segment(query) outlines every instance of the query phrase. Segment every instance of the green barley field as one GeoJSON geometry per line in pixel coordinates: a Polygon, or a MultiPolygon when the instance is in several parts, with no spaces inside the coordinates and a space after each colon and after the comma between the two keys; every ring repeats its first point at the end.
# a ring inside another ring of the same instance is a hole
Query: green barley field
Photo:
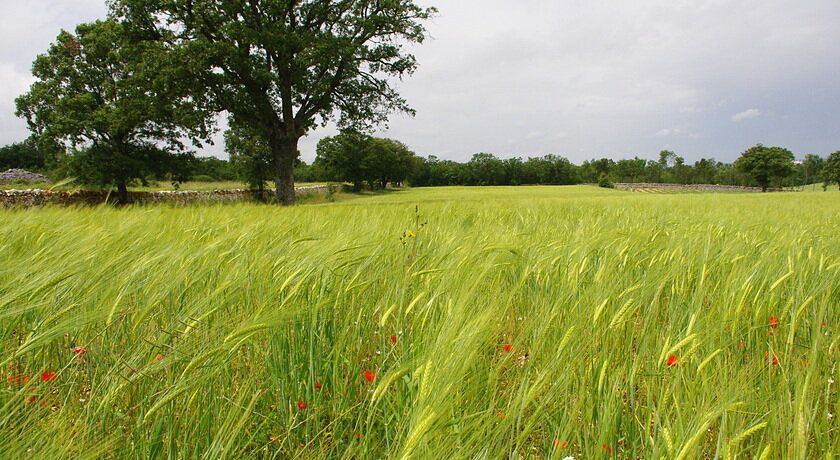
{"type": "Polygon", "coordinates": [[[472,458],[833,459],[840,450],[838,389],[840,371],[840,194],[819,191],[777,194],[645,194],[581,187],[461,188],[418,189],[284,209],[265,205],[0,210],[0,385],[0,458],[258,458],[433,459],[472,458]]]}

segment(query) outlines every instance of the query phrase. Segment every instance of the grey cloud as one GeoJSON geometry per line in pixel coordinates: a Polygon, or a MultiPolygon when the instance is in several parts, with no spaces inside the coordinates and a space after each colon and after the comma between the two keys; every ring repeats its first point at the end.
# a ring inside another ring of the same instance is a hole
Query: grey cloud
{"type": "MultiPolygon", "coordinates": [[[[729,161],[755,142],[787,146],[797,153],[827,153],[840,148],[840,89],[833,80],[840,71],[840,28],[833,26],[840,13],[840,2],[829,0],[798,2],[791,0],[598,0],[533,0],[518,2],[495,0],[421,0],[439,7],[440,13],[429,26],[431,39],[413,50],[422,66],[414,76],[396,84],[418,113],[415,118],[396,114],[380,133],[403,140],[419,153],[466,161],[475,152],[493,152],[500,156],[558,153],[577,161],[598,156],[627,157],[635,155],[651,158],[666,144],[691,161],[705,155],[729,161]],[[733,123],[733,116],[747,107],[776,115],[753,117],[749,123],[733,123]]],[[[105,12],[101,0],[68,1],[44,0],[18,3],[2,10],[12,28],[0,27],[0,70],[4,89],[0,91],[0,145],[26,136],[24,125],[11,114],[9,101],[26,83],[26,71],[35,54],[44,50],[61,27],[71,28],[75,22],[94,18],[105,12]],[[16,47],[22,33],[28,45],[16,47]]],[[[311,162],[318,139],[335,131],[332,127],[315,131],[300,143],[303,157],[311,162]]],[[[219,142],[202,153],[223,155],[223,145],[219,142]]]]}

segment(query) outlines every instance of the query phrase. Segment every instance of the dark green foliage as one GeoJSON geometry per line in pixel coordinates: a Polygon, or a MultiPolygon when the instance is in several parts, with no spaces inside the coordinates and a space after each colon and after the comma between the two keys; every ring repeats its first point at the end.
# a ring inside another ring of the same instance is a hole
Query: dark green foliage
{"type": "Polygon", "coordinates": [[[27,93],[17,98],[17,114],[25,119],[41,145],[54,144],[71,150],[74,155],[67,164],[81,182],[104,186],[117,186],[121,201],[127,200],[127,182],[136,179],[145,180],[146,175],[168,173],[174,178],[183,177],[184,160],[188,157],[181,140],[188,137],[194,140],[208,135],[206,113],[196,110],[196,98],[169,84],[172,80],[165,78],[167,70],[173,68],[161,42],[135,38],[129,41],[124,26],[112,19],[77,26],[75,34],[62,31],[46,53],[37,57],[33,65],[33,74],[37,80],[27,93]]]}
{"type": "Polygon", "coordinates": [[[204,177],[206,182],[221,181],[230,181],[238,179],[237,173],[233,165],[230,161],[220,159],[213,157],[196,157],[190,166],[192,179],[197,181],[196,177],[204,177]]]}
{"type": "Polygon", "coordinates": [[[420,159],[411,180],[412,185],[420,186],[467,185],[511,185],[544,184],[563,185],[580,183],[579,168],[565,158],[553,155],[529,158],[524,161],[520,158],[500,159],[490,153],[478,153],[467,163],[459,163],[448,160],[441,160],[434,156],[420,159]]]}
{"type": "Polygon", "coordinates": [[[313,167],[322,167],[329,180],[352,182],[355,191],[360,190],[366,181],[372,188],[385,188],[391,183],[400,184],[413,174],[420,161],[405,145],[398,141],[373,137],[353,130],[346,130],[337,135],[323,139],[318,143],[316,160],[313,167]]]}
{"type": "MultiPolygon", "coordinates": [[[[175,184],[189,180],[193,157],[191,153],[171,153],[150,143],[135,142],[127,145],[120,149],[115,149],[104,143],[95,143],[88,147],[74,152],[68,159],[69,171],[73,176],[84,179],[84,183],[102,185],[112,185],[116,181],[124,181],[117,184],[121,193],[131,180],[138,180],[143,186],[148,186],[148,179],[167,180],[175,184]]],[[[120,200],[125,201],[123,196],[120,200]]]]}
{"type": "Polygon", "coordinates": [[[0,148],[0,171],[11,169],[23,169],[33,171],[42,172],[46,170],[48,161],[43,149],[40,149],[33,138],[25,141],[8,145],[0,148]]]}
{"type": "Polygon", "coordinates": [[[693,169],[693,180],[695,183],[708,184],[715,183],[718,165],[713,159],[707,159],[703,158],[695,163],[693,169]]]}
{"type": "Polygon", "coordinates": [[[599,187],[606,188],[613,188],[615,187],[613,183],[607,174],[602,174],[599,178],[598,183],[599,187]]]}
{"type": "Polygon", "coordinates": [[[331,180],[330,177],[323,164],[319,163],[308,164],[300,159],[296,164],[294,172],[296,181],[307,182],[326,182],[331,180]]]}
{"type": "Polygon", "coordinates": [[[647,164],[646,160],[637,157],[633,159],[622,159],[615,163],[614,172],[617,176],[622,178],[624,182],[645,182],[648,180],[646,168],[647,164]]]}
{"type": "Polygon", "coordinates": [[[582,180],[587,183],[597,183],[602,175],[612,176],[616,164],[612,159],[604,158],[600,158],[602,159],[585,161],[580,166],[582,180]]]}
{"type": "Polygon", "coordinates": [[[367,147],[371,139],[368,135],[351,130],[347,130],[335,136],[325,137],[317,143],[315,164],[321,164],[327,172],[328,179],[338,181],[346,181],[352,183],[355,191],[361,190],[363,183],[369,176],[365,166],[365,159],[367,147]]]}
{"type": "Polygon", "coordinates": [[[406,45],[423,42],[425,35],[424,23],[436,10],[418,6],[411,0],[345,0],[337,1],[305,0],[295,1],[259,0],[247,1],[139,0],[114,0],[111,4],[112,15],[125,20],[139,35],[154,35],[171,45],[169,51],[178,57],[183,74],[176,78],[208,98],[217,111],[228,111],[240,123],[255,131],[267,143],[278,202],[285,204],[294,203],[294,169],[298,154],[298,140],[321,124],[336,118],[340,127],[366,128],[385,121],[392,111],[412,111],[392,85],[397,78],[412,74],[416,67],[415,57],[403,50],[406,45]]]}
{"type": "Polygon", "coordinates": [[[252,189],[257,192],[257,197],[262,197],[266,184],[271,178],[274,167],[272,154],[266,140],[259,132],[248,125],[232,122],[231,125],[224,134],[226,150],[230,158],[230,162],[238,177],[252,189]]]}
{"type": "Polygon", "coordinates": [[[794,157],[793,153],[786,149],[779,147],[767,147],[759,144],[744,152],[739,159],[735,161],[735,166],[739,171],[752,177],[762,190],[766,191],[772,183],[781,184],[782,180],[786,179],[794,173],[794,157]]]}
{"type": "Polygon", "coordinates": [[[823,169],[825,165],[825,159],[818,155],[812,154],[807,154],[802,162],[796,165],[797,173],[796,181],[799,182],[795,185],[807,185],[817,183],[823,181],[823,169]]]}
{"type": "Polygon", "coordinates": [[[734,169],[731,164],[719,162],[712,158],[702,158],[691,165],[686,165],[683,158],[670,151],[661,151],[657,161],[645,160],[638,157],[616,161],[606,158],[595,160],[584,161],[579,169],[582,182],[590,183],[599,183],[603,174],[612,182],[626,183],[631,182],[656,183],[744,185],[751,185],[751,179],[744,174],[734,169]]]}
{"type": "Polygon", "coordinates": [[[363,160],[363,165],[367,181],[372,188],[385,188],[392,183],[400,185],[412,174],[417,164],[417,157],[406,145],[393,139],[377,138],[373,137],[368,140],[365,150],[365,156],[363,160]]]}
{"type": "Polygon", "coordinates": [[[840,188],[840,150],[831,154],[825,162],[822,172],[823,179],[825,188],[832,184],[837,184],[840,188]]]}
{"type": "MultiPolygon", "coordinates": [[[[712,158],[703,158],[688,166],[683,158],[670,151],[662,151],[657,161],[646,160],[638,157],[616,161],[606,158],[585,161],[578,167],[564,158],[552,155],[524,160],[520,158],[500,159],[489,153],[475,154],[469,162],[460,163],[431,156],[422,159],[411,179],[412,186],[472,185],[506,185],[551,184],[557,185],[586,183],[602,185],[627,182],[738,185],[757,185],[757,181],[753,176],[731,164],[722,163],[712,158]]],[[[793,185],[793,176],[786,176],[775,180],[780,185],[793,185]]],[[[820,164],[815,156],[806,156],[806,163],[820,164]]],[[[812,166],[809,172],[823,169],[812,166]]]]}
{"type": "Polygon", "coordinates": [[[492,154],[486,153],[479,153],[474,155],[467,164],[467,169],[471,172],[470,184],[482,186],[497,185],[502,185],[505,181],[505,166],[503,162],[492,154]]]}

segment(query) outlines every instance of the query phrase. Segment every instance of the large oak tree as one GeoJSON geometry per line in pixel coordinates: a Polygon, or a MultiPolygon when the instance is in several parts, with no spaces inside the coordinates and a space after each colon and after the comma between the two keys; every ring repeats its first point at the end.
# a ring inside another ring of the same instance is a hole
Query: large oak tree
{"type": "Polygon", "coordinates": [[[214,101],[216,110],[228,112],[238,123],[250,125],[266,139],[272,155],[277,199],[281,204],[292,204],[295,198],[293,173],[300,138],[319,125],[335,119],[341,127],[365,129],[385,121],[392,111],[412,111],[393,86],[393,78],[412,74],[417,65],[415,57],[404,49],[406,45],[423,42],[426,34],[424,23],[436,10],[420,7],[413,0],[113,0],[111,13],[142,32],[153,31],[177,53],[183,56],[183,68],[189,68],[195,81],[201,84],[214,101]]]}

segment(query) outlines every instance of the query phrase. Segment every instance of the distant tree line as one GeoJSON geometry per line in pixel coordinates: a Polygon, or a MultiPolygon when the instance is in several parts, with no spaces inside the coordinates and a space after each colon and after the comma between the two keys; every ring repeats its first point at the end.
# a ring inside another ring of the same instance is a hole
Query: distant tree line
{"type": "MultiPolygon", "coordinates": [[[[489,153],[476,153],[468,162],[458,162],[433,156],[419,157],[400,141],[376,137],[353,130],[347,130],[318,142],[315,161],[309,164],[299,159],[294,164],[294,178],[301,182],[345,182],[351,184],[354,190],[384,188],[390,185],[435,186],[548,185],[565,185],[591,183],[605,186],[625,182],[738,185],[769,187],[788,187],[819,183],[840,185],[840,150],[825,158],[810,153],[800,161],[794,161],[794,155],[788,149],[758,145],[746,150],[734,164],[705,158],[689,163],[672,151],[662,151],[656,160],[637,158],[615,160],[607,158],[588,160],[577,165],[562,156],[550,155],[536,157],[503,159],[489,153]]],[[[273,162],[270,150],[265,140],[246,125],[232,124],[225,134],[225,144],[230,160],[181,154],[176,168],[170,155],[166,168],[151,170],[138,182],[183,180],[204,181],[240,181],[255,190],[265,190],[272,179],[273,162]]],[[[63,177],[69,174],[84,174],[84,163],[91,155],[84,152],[67,155],[54,145],[39,145],[35,138],[0,148],[0,169],[21,168],[63,177]]]]}
{"type": "Polygon", "coordinates": [[[552,155],[540,157],[501,159],[489,153],[475,154],[469,162],[461,163],[432,156],[421,159],[419,165],[410,177],[412,186],[549,184],[558,185],[589,183],[609,186],[615,183],[654,183],[705,184],[758,186],[763,188],[797,186],[822,182],[827,185],[840,183],[840,152],[833,153],[826,159],[814,154],[806,155],[804,161],[795,162],[792,152],[782,148],[757,145],[744,152],[735,163],[726,163],[710,158],[703,158],[688,165],[683,158],[670,151],[661,151],[657,160],[649,160],[638,158],[615,160],[607,158],[588,160],[577,166],[564,157],[552,155]]]}

